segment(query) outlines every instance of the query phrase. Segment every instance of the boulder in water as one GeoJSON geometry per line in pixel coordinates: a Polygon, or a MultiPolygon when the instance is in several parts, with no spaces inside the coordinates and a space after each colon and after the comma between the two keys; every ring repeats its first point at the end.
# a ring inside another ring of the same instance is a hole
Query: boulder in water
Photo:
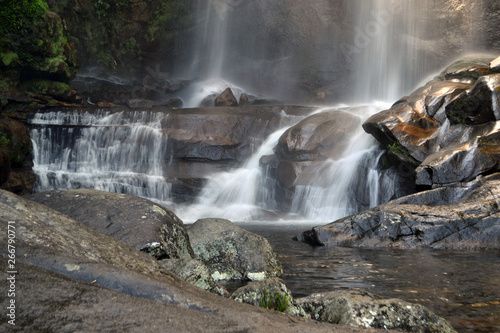
{"type": "Polygon", "coordinates": [[[300,235],[298,239],[315,245],[357,247],[385,247],[412,248],[495,249],[500,248],[500,174],[495,174],[467,184],[459,183],[454,186],[449,186],[422,192],[395,200],[379,206],[336,221],[328,225],[316,227],[300,235]]]}
{"type": "Polygon", "coordinates": [[[357,290],[340,290],[331,292],[315,294],[302,298],[296,300],[298,306],[302,307],[308,315],[315,319],[341,325],[354,327],[379,328],[388,330],[395,329],[400,329],[407,332],[457,333],[446,320],[434,314],[427,308],[421,305],[409,303],[399,299],[383,299],[375,295],[365,292],[357,290]]]}
{"type": "Polygon", "coordinates": [[[209,268],[213,276],[214,280],[247,280],[256,281],[274,277],[280,277],[283,273],[281,264],[276,254],[267,240],[261,236],[249,232],[224,219],[202,219],[187,227],[193,250],[195,254],[195,258],[205,263],[209,268]]]}

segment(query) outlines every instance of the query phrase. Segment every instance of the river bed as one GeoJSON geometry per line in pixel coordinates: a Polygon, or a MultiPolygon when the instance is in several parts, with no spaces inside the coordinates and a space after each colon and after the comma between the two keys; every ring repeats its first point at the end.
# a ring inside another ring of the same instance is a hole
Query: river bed
{"type": "Polygon", "coordinates": [[[268,224],[240,223],[241,227],[267,238],[279,255],[284,269],[284,279],[296,299],[313,293],[330,291],[345,288],[355,288],[365,290],[386,298],[398,298],[427,306],[436,314],[447,319],[458,332],[500,332],[500,250],[476,251],[375,249],[312,247],[306,244],[292,240],[293,237],[312,227],[312,225],[277,223],[268,224]]]}

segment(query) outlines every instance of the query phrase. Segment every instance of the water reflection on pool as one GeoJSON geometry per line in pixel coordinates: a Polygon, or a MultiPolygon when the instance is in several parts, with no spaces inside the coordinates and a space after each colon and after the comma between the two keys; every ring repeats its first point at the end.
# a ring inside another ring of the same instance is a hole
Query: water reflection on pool
{"type": "Polygon", "coordinates": [[[278,253],[284,269],[284,279],[296,299],[317,292],[324,292],[344,288],[357,288],[369,291],[385,298],[397,298],[425,305],[438,315],[445,317],[458,332],[500,332],[500,250],[480,251],[372,249],[332,248],[314,248],[306,244],[294,241],[292,237],[311,227],[285,223],[264,225],[248,224],[239,224],[244,228],[267,238],[278,253]]]}

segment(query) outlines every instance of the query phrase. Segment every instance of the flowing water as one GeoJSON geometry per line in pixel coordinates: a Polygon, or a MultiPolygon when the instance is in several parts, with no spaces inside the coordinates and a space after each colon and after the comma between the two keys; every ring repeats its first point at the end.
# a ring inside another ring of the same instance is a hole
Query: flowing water
{"type": "Polygon", "coordinates": [[[372,249],[346,248],[337,247],[331,248],[318,247],[314,248],[306,244],[294,241],[292,238],[312,226],[294,222],[286,223],[281,222],[268,224],[244,223],[239,225],[243,228],[266,237],[280,256],[284,271],[284,279],[295,298],[304,297],[313,293],[349,288],[365,290],[385,298],[399,298],[409,302],[422,304],[438,315],[444,317],[459,333],[485,333],[500,332],[500,254],[498,250],[480,251],[426,250],[372,249]]]}

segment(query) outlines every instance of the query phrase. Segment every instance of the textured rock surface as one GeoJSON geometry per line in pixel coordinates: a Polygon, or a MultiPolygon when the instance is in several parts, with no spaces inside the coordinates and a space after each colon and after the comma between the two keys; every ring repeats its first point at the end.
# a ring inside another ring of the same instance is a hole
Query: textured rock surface
{"type": "Polygon", "coordinates": [[[297,304],[303,308],[311,317],[321,321],[356,327],[370,327],[386,329],[400,329],[408,332],[451,333],[455,331],[446,320],[437,316],[425,307],[417,304],[413,304],[397,299],[382,299],[374,295],[365,292],[350,290],[343,290],[326,293],[315,294],[302,298],[296,300],[297,304]]]}
{"type": "Polygon", "coordinates": [[[86,189],[78,190],[52,191],[33,194],[25,197],[26,199],[38,202],[64,214],[100,233],[105,234],[123,242],[137,249],[149,252],[157,258],[192,258],[193,252],[189,242],[189,238],[182,221],[169,210],[148,200],[125,194],[118,194],[86,189]]]}
{"type": "MultiPolygon", "coordinates": [[[[0,226],[6,231],[9,220],[15,222],[16,240],[16,289],[17,315],[15,328],[3,320],[0,324],[1,331],[21,332],[48,331],[52,332],[64,330],[76,332],[109,331],[148,332],[168,331],[183,332],[235,332],[240,331],[263,332],[276,331],[297,332],[366,332],[359,329],[336,326],[314,322],[299,321],[291,316],[281,315],[230,300],[198,289],[161,268],[158,261],[108,236],[99,233],[43,205],[23,199],[9,192],[0,190],[0,226]]],[[[1,258],[7,262],[7,247],[1,247],[1,258]]],[[[0,234],[0,243],[7,244],[7,231],[0,234]]],[[[0,303],[3,308],[7,307],[8,297],[1,297],[0,303]]],[[[7,273],[3,270],[0,274],[2,279],[7,279],[7,273]]]]}
{"type": "Polygon", "coordinates": [[[183,259],[169,259],[161,260],[160,263],[165,269],[199,288],[219,295],[228,297],[229,295],[228,291],[216,283],[212,277],[210,271],[207,266],[198,260],[185,258],[183,259]]]}
{"type": "Polygon", "coordinates": [[[494,57],[473,57],[460,60],[450,65],[437,77],[407,97],[402,98],[389,109],[372,116],[363,124],[363,128],[385,146],[390,155],[397,157],[396,163],[409,162],[416,168],[416,185],[437,186],[463,181],[470,181],[480,175],[486,175],[498,170],[499,147],[498,132],[500,115],[498,86],[500,88],[500,77],[490,65],[494,57]]]}
{"type": "Polygon", "coordinates": [[[238,106],[238,102],[231,89],[232,88],[226,88],[220,95],[219,94],[215,100],[215,106],[238,106]]]}
{"type": "Polygon", "coordinates": [[[318,245],[335,246],[353,246],[417,248],[422,247],[467,249],[490,248],[495,249],[500,248],[500,175],[496,174],[468,184],[452,186],[428,191],[401,198],[382,205],[345,218],[324,226],[316,227],[300,236],[299,239],[318,245]]]}
{"type": "Polygon", "coordinates": [[[224,219],[202,219],[187,227],[193,250],[195,254],[195,258],[205,263],[209,268],[215,280],[262,280],[266,278],[276,277],[280,277],[283,273],[281,264],[276,254],[267,240],[261,236],[249,232],[224,219]]]}
{"type": "MultiPolygon", "coordinates": [[[[278,278],[272,278],[256,282],[252,282],[245,286],[238,289],[232,293],[231,298],[232,299],[239,302],[251,304],[258,307],[263,305],[263,301],[270,299],[274,301],[278,296],[287,303],[286,309],[283,312],[298,316],[305,317],[306,315],[302,308],[296,306],[291,292],[287,287],[284,281],[278,278]]],[[[271,306],[276,304],[271,302],[271,306]]]]}
{"type": "Polygon", "coordinates": [[[300,122],[289,129],[280,137],[277,148],[277,153],[282,159],[296,162],[313,160],[320,161],[329,158],[336,159],[340,158],[345,149],[354,130],[360,126],[361,120],[358,116],[342,111],[329,111],[310,116],[300,122]]]}

